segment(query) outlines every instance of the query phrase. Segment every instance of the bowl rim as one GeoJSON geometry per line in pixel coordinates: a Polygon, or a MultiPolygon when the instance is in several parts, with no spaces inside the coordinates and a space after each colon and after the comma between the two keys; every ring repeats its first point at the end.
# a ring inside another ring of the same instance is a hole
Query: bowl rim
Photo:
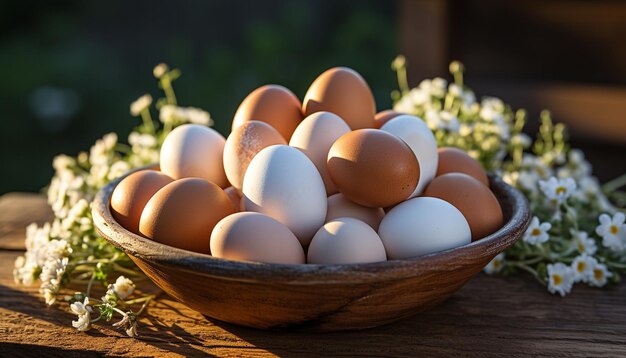
{"type": "Polygon", "coordinates": [[[111,213],[110,204],[112,193],[117,184],[127,176],[137,171],[156,168],[154,164],[132,170],[100,189],[92,204],[92,216],[96,230],[110,243],[130,256],[161,266],[175,268],[180,271],[223,279],[245,282],[258,282],[262,281],[276,283],[303,284],[310,285],[322,282],[326,284],[369,283],[402,279],[415,276],[428,270],[445,270],[449,263],[461,263],[470,258],[489,260],[517,241],[530,223],[530,211],[528,203],[522,193],[507,184],[496,175],[489,174],[490,186],[500,203],[510,204],[510,217],[499,230],[483,238],[462,246],[421,256],[370,263],[325,265],[319,264],[280,264],[230,260],[219,258],[166,245],[130,232],[116,222],[111,213]]]}

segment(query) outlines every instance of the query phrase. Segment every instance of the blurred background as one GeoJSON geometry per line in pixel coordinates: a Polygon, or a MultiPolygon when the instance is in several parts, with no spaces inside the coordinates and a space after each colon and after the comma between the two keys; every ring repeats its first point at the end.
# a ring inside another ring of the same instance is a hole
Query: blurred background
{"type": "Polygon", "coordinates": [[[397,80],[389,65],[397,54],[404,54],[408,59],[410,85],[417,85],[424,77],[448,76],[447,65],[453,59],[461,60],[466,66],[466,82],[479,96],[494,95],[517,107],[528,108],[533,122],[542,108],[551,109],[557,121],[569,123],[573,145],[584,149],[602,182],[626,172],[626,1],[553,0],[549,1],[439,0],[358,1],[336,0],[197,1],[185,0],[174,2],[141,0],[128,2],[1,0],[0,9],[0,192],[40,190],[52,178],[51,158],[60,153],[75,155],[104,134],[115,130],[123,139],[139,121],[129,115],[129,103],[146,92],[160,96],[151,69],[161,61],[183,70],[183,75],[174,85],[181,105],[193,105],[209,111],[216,123],[214,127],[226,136],[238,103],[254,88],[267,83],[283,84],[302,98],[310,82],[325,69],[342,64],[360,71],[373,89],[378,109],[389,108],[397,80]]]}

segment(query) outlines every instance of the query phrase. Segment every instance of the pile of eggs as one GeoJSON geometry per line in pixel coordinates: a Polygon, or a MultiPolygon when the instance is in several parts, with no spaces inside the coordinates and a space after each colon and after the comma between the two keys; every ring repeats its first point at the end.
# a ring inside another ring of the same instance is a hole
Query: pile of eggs
{"type": "Polygon", "coordinates": [[[190,124],[175,128],[164,141],[160,155],[160,170],[142,170],[125,177],[115,188],[110,201],[113,217],[129,231],[161,243],[226,259],[288,264],[338,264],[375,262],[419,256],[464,245],[493,233],[501,227],[503,218],[498,200],[490,190],[487,177],[479,163],[457,148],[438,148],[433,134],[420,118],[387,110],[377,114],[372,93],[364,79],[354,70],[339,67],[324,72],[311,85],[302,102],[286,88],[276,85],[263,86],[250,93],[242,102],[235,115],[231,132],[227,139],[211,128],[190,124]]]}

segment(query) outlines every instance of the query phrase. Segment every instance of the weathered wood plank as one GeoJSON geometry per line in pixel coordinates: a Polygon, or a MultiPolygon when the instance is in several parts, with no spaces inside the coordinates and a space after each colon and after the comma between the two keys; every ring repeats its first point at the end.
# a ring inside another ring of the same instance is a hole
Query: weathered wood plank
{"type": "Polygon", "coordinates": [[[0,324],[0,342],[11,343],[10,349],[30,349],[38,346],[75,351],[83,350],[116,355],[126,354],[131,355],[160,354],[172,352],[188,356],[202,352],[223,356],[262,356],[269,353],[279,355],[311,354],[318,355],[413,356],[417,354],[435,354],[462,355],[469,352],[488,356],[504,354],[545,354],[559,356],[617,356],[626,354],[626,289],[624,285],[603,291],[584,287],[577,288],[573,294],[565,299],[550,295],[528,279],[506,279],[481,275],[472,281],[456,295],[441,306],[417,317],[394,324],[365,331],[324,334],[290,331],[268,332],[244,328],[209,320],[169,298],[161,298],[150,307],[149,316],[141,320],[140,332],[142,336],[140,340],[131,340],[112,328],[102,327],[86,334],[75,331],[68,325],[73,317],[65,307],[46,309],[37,294],[37,287],[16,287],[11,280],[10,269],[17,252],[1,252],[0,257],[0,315],[4,318],[0,324]]]}
{"type": "MultiPolygon", "coordinates": [[[[524,355],[577,356],[626,356],[626,284],[602,290],[579,286],[565,299],[551,295],[527,277],[504,278],[479,275],[443,305],[413,318],[390,325],[368,330],[325,334],[302,331],[260,331],[209,320],[167,297],[160,298],[149,307],[148,316],[140,320],[140,340],[134,340],[107,326],[101,326],[87,333],[76,332],[70,325],[73,316],[63,304],[55,308],[46,308],[37,294],[37,287],[15,286],[12,276],[13,263],[20,251],[0,251],[0,355],[41,356],[41,354],[67,356],[106,354],[136,356],[186,356],[204,354],[223,356],[316,356],[400,356],[433,355],[462,356],[470,354],[480,356],[524,355]]],[[[20,204],[25,214],[12,216],[24,222],[33,208],[20,204]]],[[[154,290],[152,285],[143,285],[144,290],[154,290]]]]}
{"type": "Polygon", "coordinates": [[[25,233],[26,226],[33,222],[41,224],[52,219],[53,214],[43,195],[31,193],[11,193],[0,196],[0,249],[9,250],[23,250],[25,233]]]}

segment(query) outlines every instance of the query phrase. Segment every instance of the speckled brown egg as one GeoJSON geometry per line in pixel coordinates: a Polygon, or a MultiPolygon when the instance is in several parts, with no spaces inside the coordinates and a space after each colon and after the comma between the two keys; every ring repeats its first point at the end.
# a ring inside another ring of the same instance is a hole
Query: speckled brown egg
{"type": "Polygon", "coordinates": [[[324,111],[331,112],[339,116],[349,125],[351,129],[374,128],[374,116],[376,112],[374,97],[368,85],[361,75],[349,68],[341,67],[336,67],[328,70],[321,74],[310,86],[303,100],[303,110],[305,118],[315,112],[324,111]]]}
{"type": "Polygon", "coordinates": [[[424,196],[438,198],[448,202],[454,206],[461,212],[468,222],[471,231],[472,241],[480,239],[498,230],[503,225],[503,216],[501,208],[497,199],[487,186],[470,176],[462,173],[449,173],[437,177],[431,182],[424,192],[424,196]]]}
{"type": "Polygon", "coordinates": [[[436,176],[440,176],[447,173],[464,173],[471,176],[488,187],[489,185],[488,178],[484,170],[479,162],[468,155],[467,153],[460,149],[451,147],[443,147],[438,150],[439,156],[438,167],[436,176]]]}
{"type": "Polygon", "coordinates": [[[139,224],[141,215],[144,208],[152,196],[160,189],[173,181],[173,179],[166,175],[154,170],[142,170],[131,174],[124,178],[115,188],[112,194],[111,201],[111,208],[112,214],[116,221],[128,230],[136,234],[140,234],[139,229],[139,224]]]}
{"type": "Polygon", "coordinates": [[[228,137],[224,146],[223,161],[225,174],[232,186],[241,191],[244,176],[247,168],[250,162],[257,153],[266,147],[277,144],[288,144],[278,131],[268,124],[260,121],[250,121],[242,124],[233,130],[228,137]]]}
{"type": "Polygon", "coordinates": [[[385,111],[378,112],[375,116],[374,120],[375,120],[374,128],[379,129],[387,122],[392,119],[398,116],[402,115],[402,113],[394,111],[395,110],[383,110],[385,111]]]}
{"type": "Polygon", "coordinates": [[[289,141],[293,132],[303,118],[301,103],[299,99],[289,90],[283,86],[275,85],[265,85],[251,92],[242,102],[238,108],[234,117],[232,125],[233,130],[242,124],[249,121],[254,120],[265,122],[275,128],[283,137],[287,141],[289,141]]]}
{"type": "Polygon", "coordinates": [[[413,192],[417,185],[420,175],[420,169],[418,161],[408,145],[403,141],[390,133],[375,129],[361,129],[345,134],[334,143],[329,152],[327,160],[328,169],[331,179],[342,194],[348,199],[361,205],[369,207],[384,207],[391,206],[407,199],[413,192]]]}
{"type": "Polygon", "coordinates": [[[155,241],[171,246],[202,253],[209,253],[210,235],[215,225],[223,218],[234,212],[233,206],[227,195],[219,186],[206,180],[198,178],[186,178],[172,182],[161,189],[149,200],[142,213],[139,226],[141,234],[155,241]]]}

